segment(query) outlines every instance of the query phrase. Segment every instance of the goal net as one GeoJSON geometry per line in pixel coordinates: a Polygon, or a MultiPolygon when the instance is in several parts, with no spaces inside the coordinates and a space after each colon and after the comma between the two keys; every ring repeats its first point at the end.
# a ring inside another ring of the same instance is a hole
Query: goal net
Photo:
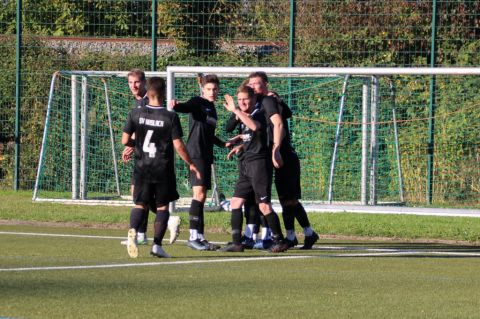
{"type": "MultiPolygon", "coordinates": [[[[478,97],[480,92],[479,69],[473,68],[428,69],[422,68],[299,68],[169,67],[166,72],[147,72],[147,76],[161,76],[167,79],[167,99],[173,98],[184,101],[200,93],[196,78],[198,73],[216,73],[221,79],[221,94],[216,105],[219,118],[216,134],[225,140],[232,136],[223,131],[228,115],[223,106],[223,94],[234,94],[240,84],[252,71],[265,71],[269,77],[269,87],[283,98],[291,108],[294,115],[289,121],[293,144],[301,160],[302,198],[304,202],[330,203],[349,202],[364,204],[401,203],[426,203],[429,197],[435,202],[454,206],[460,202],[477,205],[480,197],[480,164],[479,145],[480,117],[478,97]]],[[[124,164],[119,160],[123,147],[120,143],[121,132],[127,115],[132,108],[132,98],[127,85],[126,72],[91,72],[72,71],[57,73],[53,76],[34,196],[34,200],[82,201],[88,203],[128,203],[133,163],[124,164]]],[[[224,194],[228,198],[232,195],[237,175],[236,161],[227,161],[227,149],[215,148],[215,192],[224,194]]],[[[179,158],[176,165],[178,190],[182,198],[190,198],[191,194],[187,169],[179,158]]],[[[180,115],[185,137],[188,133],[188,116],[180,115]]],[[[212,195],[210,202],[216,205],[219,200],[212,195]]]]}

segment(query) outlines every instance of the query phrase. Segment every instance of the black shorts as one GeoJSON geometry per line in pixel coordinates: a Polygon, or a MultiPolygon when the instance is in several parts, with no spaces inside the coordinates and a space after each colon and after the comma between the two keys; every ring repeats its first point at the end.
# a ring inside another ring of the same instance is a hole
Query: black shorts
{"type": "Polygon", "coordinates": [[[190,176],[189,181],[191,186],[202,186],[206,187],[207,190],[211,189],[211,178],[212,172],[211,165],[210,163],[206,164],[206,162],[202,159],[200,159],[192,158],[192,161],[195,165],[199,171],[201,175],[201,179],[199,180],[194,173],[190,172],[190,176]]]}
{"type": "Polygon", "coordinates": [[[155,183],[138,181],[138,180],[135,181],[133,198],[136,205],[141,205],[147,207],[151,206],[155,201],[156,207],[161,206],[168,205],[170,202],[178,199],[179,195],[176,189],[176,182],[174,179],[167,182],[163,182],[155,183]]]}
{"type": "Polygon", "coordinates": [[[298,156],[295,152],[289,152],[284,155],[282,153],[282,158],[285,164],[279,169],[275,169],[275,183],[279,200],[301,199],[301,190],[300,167],[300,162],[298,156]]]}
{"type": "Polygon", "coordinates": [[[239,177],[236,184],[233,197],[247,199],[252,191],[255,193],[255,201],[258,203],[271,203],[272,166],[269,160],[260,159],[247,162],[239,161],[239,177]]]}

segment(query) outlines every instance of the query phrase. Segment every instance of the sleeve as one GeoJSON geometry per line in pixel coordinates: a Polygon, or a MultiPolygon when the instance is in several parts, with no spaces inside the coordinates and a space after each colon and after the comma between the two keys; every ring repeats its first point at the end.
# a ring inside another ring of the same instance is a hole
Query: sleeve
{"type": "Polygon", "coordinates": [[[132,111],[128,113],[127,120],[123,129],[123,133],[124,132],[131,135],[135,132],[135,127],[132,114],[133,113],[132,111]]]}
{"type": "Polygon", "coordinates": [[[265,113],[266,118],[268,118],[268,119],[275,114],[280,114],[278,107],[277,102],[275,98],[269,97],[268,96],[263,98],[262,103],[263,109],[265,113]]]}
{"type": "Polygon", "coordinates": [[[183,137],[183,133],[179,118],[177,114],[175,113],[171,113],[173,114],[172,123],[172,140],[179,139],[180,139],[183,137]]]}
{"type": "Polygon", "coordinates": [[[225,128],[226,132],[233,132],[235,128],[236,128],[239,123],[240,122],[236,119],[236,115],[232,113],[230,117],[226,123],[225,128]]]}
{"type": "Polygon", "coordinates": [[[193,113],[199,108],[197,107],[196,106],[196,100],[194,97],[186,102],[182,103],[178,103],[174,108],[175,113],[176,112],[183,113],[193,113]]]}
{"type": "Polygon", "coordinates": [[[224,148],[222,147],[225,147],[225,142],[221,140],[221,139],[216,136],[213,137],[213,142],[216,146],[224,148]]]}

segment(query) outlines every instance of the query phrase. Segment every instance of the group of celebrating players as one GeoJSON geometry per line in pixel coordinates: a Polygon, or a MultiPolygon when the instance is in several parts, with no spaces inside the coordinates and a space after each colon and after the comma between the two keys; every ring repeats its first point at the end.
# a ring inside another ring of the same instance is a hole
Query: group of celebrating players
{"type": "Polygon", "coordinates": [[[137,101],[136,106],[129,114],[123,131],[122,142],[125,146],[121,158],[127,163],[134,155],[135,163],[132,179],[132,191],[134,204],[130,216],[130,226],[126,243],[129,256],[135,259],[138,255],[138,244],[146,244],[145,227],[149,209],[155,213],[154,234],[151,255],[166,258],[171,257],[162,249],[162,241],[168,227],[170,231],[170,243],[174,242],[178,234],[179,216],[169,216],[168,203],[179,198],[176,186],[174,162],[174,149],[189,167],[193,196],[189,211],[189,227],[190,235],[187,245],[194,250],[214,250],[228,252],[241,252],[245,249],[265,249],[276,254],[298,245],[294,226],[296,218],[303,229],[305,237],[304,244],[300,249],[311,249],[320,236],[311,228],[306,211],[299,201],[301,196],[299,159],[291,143],[288,120],[292,115],[291,110],[275,92],[268,90],[268,76],[263,72],[251,73],[236,92],[237,105],[231,95],[225,95],[224,107],[232,114],[225,127],[228,132],[238,131],[238,135],[225,142],[216,136],[217,114],[215,106],[220,90],[220,81],[214,73],[200,77],[201,96],[196,96],[182,104],[173,99],[168,106],[176,112],[169,111],[164,104],[166,84],[162,78],[152,77],[146,81],[145,74],[136,68],[127,74],[129,86],[137,101]],[[206,240],[204,234],[204,206],[207,190],[211,189],[211,168],[214,161],[213,145],[230,148],[229,158],[236,156],[238,160],[238,177],[230,203],[231,211],[232,242],[220,247],[206,240]],[[274,170],[274,180],[281,206],[286,235],[282,233],[280,221],[271,204],[271,189],[274,170]],[[177,113],[189,113],[189,132],[186,145],[182,141],[183,133],[177,113]],[[245,232],[242,234],[244,212],[246,220],[245,232]]]}

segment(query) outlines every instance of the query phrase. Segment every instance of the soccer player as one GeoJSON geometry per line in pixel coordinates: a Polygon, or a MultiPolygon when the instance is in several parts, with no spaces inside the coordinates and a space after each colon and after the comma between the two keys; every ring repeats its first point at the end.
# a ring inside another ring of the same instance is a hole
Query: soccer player
{"type": "Polygon", "coordinates": [[[271,121],[269,127],[270,146],[272,150],[272,159],[275,169],[275,183],[282,210],[282,215],[286,231],[287,241],[290,247],[297,245],[298,241],[295,234],[294,223],[296,218],[303,229],[305,237],[304,245],[300,249],[311,249],[315,243],[319,238],[318,234],[312,229],[307,215],[303,205],[298,201],[301,197],[300,172],[300,162],[298,156],[291,143],[290,134],[288,127],[288,120],[292,115],[290,108],[281,100],[277,94],[268,90],[268,78],[265,72],[255,72],[249,75],[249,81],[248,85],[253,88],[256,94],[272,99],[277,100],[277,109],[281,119],[283,133],[278,137],[278,116],[276,121],[271,121]]]}
{"type": "MultiPolygon", "coordinates": [[[[253,190],[247,197],[243,206],[246,223],[245,231],[242,240],[245,249],[250,249],[254,248],[259,249],[268,249],[272,246],[271,233],[264,217],[261,213],[255,201],[255,196],[253,190]],[[260,230],[260,223],[262,227],[261,237],[257,236],[260,230]]],[[[225,126],[226,132],[230,133],[237,129],[239,134],[242,134],[244,126],[234,113],[232,113],[225,126]]],[[[243,84],[248,84],[248,80],[243,84]]]]}
{"type": "Polygon", "coordinates": [[[214,102],[218,99],[220,81],[217,76],[213,74],[209,74],[204,76],[199,77],[199,83],[201,87],[201,96],[196,96],[184,103],[179,103],[175,100],[172,100],[170,105],[176,112],[185,113],[189,113],[189,132],[186,146],[189,154],[196,166],[200,170],[202,177],[199,181],[194,174],[190,174],[190,184],[192,185],[193,197],[189,211],[189,228],[190,236],[186,246],[196,250],[216,250],[220,247],[208,242],[204,236],[204,205],[206,200],[207,190],[211,189],[211,185],[212,165],[214,161],[213,148],[214,144],[220,147],[225,147],[225,142],[221,141],[215,134],[217,122],[217,113],[214,102]]]}
{"type": "MultiPolygon", "coordinates": [[[[162,248],[162,241],[166,230],[169,217],[168,203],[179,198],[176,186],[176,180],[174,164],[174,149],[185,162],[189,165],[189,169],[201,180],[201,175],[189,156],[182,139],[183,134],[179,119],[176,113],[168,111],[163,105],[165,97],[165,81],[157,76],[148,80],[147,96],[149,101],[146,106],[134,109],[129,113],[127,121],[123,130],[122,144],[129,147],[135,147],[134,188],[134,207],[131,211],[128,235],[127,251],[130,257],[134,258],[138,257],[137,233],[152,202],[155,203],[154,239],[151,252],[153,256],[166,258],[170,257],[162,248]],[[134,141],[132,138],[134,133],[136,137],[134,141]]],[[[123,160],[127,161],[132,157],[124,155],[123,160]]]]}
{"type": "MultiPolygon", "coordinates": [[[[132,69],[127,75],[128,85],[134,99],[133,108],[140,108],[148,104],[149,101],[147,95],[145,73],[139,69],[132,69]]],[[[179,228],[181,221],[179,216],[171,216],[168,223],[168,228],[170,232],[170,244],[174,243],[179,234],[179,228]]],[[[138,244],[143,245],[148,245],[148,239],[146,235],[149,214],[147,213],[138,230],[137,236],[138,244]]],[[[127,147],[124,148],[122,156],[132,156],[135,147],[127,147]]],[[[132,173],[131,188],[132,197],[134,192],[134,182],[133,175],[132,173]]],[[[155,210],[155,204],[153,203],[151,210],[154,214],[155,210]]],[[[127,239],[121,243],[125,245],[127,244],[127,239]]],[[[135,139],[135,135],[133,135],[131,139],[135,139]]]]}
{"type": "Polygon", "coordinates": [[[288,245],[284,240],[278,217],[271,205],[271,186],[272,170],[268,146],[266,118],[259,106],[263,97],[261,95],[258,100],[252,88],[245,86],[240,86],[237,91],[238,110],[233,99],[230,95],[225,95],[225,108],[236,115],[243,125],[242,133],[232,140],[241,140],[241,147],[236,147],[228,154],[236,153],[239,159],[239,175],[231,202],[231,214],[232,236],[233,242],[220,249],[220,251],[231,252],[240,252],[245,249],[241,242],[243,218],[242,207],[248,195],[253,191],[255,195],[255,199],[261,212],[265,217],[272,231],[274,244],[270,249],[271,252],[282,252],[288,249],[288,245]]]}

